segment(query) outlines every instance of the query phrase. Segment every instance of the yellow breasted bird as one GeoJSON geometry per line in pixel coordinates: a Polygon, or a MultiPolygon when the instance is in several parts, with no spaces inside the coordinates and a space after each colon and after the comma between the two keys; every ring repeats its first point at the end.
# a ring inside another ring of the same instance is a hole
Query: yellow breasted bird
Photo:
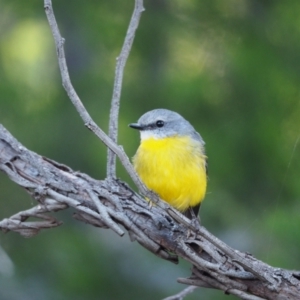
{"type": "Polygon", "coordinates": [[[196,216],[199,211],[200,205],[205,195],[207,183],[207,159],[204,148],[205,143],[200,135],[187,120],[177,113],[166,109],[156,109],[146,113],[140,117],[137,123],[132,123],[129,126],[140,131],[141,141],[140,145],[133,159],[133,163],[136,170],[142,180],[149,189],[155,192],[164,200],[191,219],[193,215],[191,209],[196,216]]]}

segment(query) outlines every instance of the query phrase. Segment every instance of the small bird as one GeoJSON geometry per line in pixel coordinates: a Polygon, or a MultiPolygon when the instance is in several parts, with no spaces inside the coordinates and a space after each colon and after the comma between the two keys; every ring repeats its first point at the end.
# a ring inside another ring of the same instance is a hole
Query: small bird
{"type": "Polygon", "coordinates": [[[133,164],[137,173],[148,188],[157,193],[159,197],[184,214],[191,219],[198,214],[202,200],[204,199],[207,183],[207,160],[204,147],[205,143],[199,133],[195,131],[194,127],[178,113],[165,109],[156,109],[146,113],[140,117],[137,123],[133,123],[129,125],[132,128],[139,130],[141,139],[140,145],[133,159],[133,164]]]}

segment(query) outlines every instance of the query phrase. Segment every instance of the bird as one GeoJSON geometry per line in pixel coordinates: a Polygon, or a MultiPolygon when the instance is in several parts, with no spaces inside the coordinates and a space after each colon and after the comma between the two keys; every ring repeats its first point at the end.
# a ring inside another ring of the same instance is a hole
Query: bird
{"type": "Polygon", "coordinates": [[[188,121],[179,114],[170,110],[160,108],[149,111],[142,115],[137,122],[129,124],[131,128],[139,130],[140,134],[140,144],[132,160],[135,170],[148,189],[152,190],[163,200],[182,213],[191,220],[198,216],[200,206],[205,196],[207,185],[207,157],[205,153],[205,143],[201,136],[188,121]]]}

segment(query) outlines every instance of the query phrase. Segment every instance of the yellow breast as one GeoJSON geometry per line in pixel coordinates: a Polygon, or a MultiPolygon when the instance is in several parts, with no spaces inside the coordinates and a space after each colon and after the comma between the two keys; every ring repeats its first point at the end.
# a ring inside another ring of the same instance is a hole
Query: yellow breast
{"type": "Polygon", "coordinates": [[[160,139],[150,138],[146,140],[142,140],[141,144],[136,154],[133,159],[134,166],[138,174],[149,189],[154,191],[164,200],[177,209],[183,212],[189,208],[197,205],[203,200],[206,190],[207,181],[205,164],[206,158],[201,143],[189,137],[182,137],[177,136],[160,139]]]}

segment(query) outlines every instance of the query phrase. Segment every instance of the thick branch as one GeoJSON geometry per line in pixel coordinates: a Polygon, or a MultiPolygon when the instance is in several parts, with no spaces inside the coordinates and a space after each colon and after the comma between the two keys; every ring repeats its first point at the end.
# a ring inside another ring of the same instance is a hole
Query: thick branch
{"type": "Polygon", "coordinates": [[[192,276],[188,279],[180,279],[181,282],[191,285],[219,289],[244,299],[298,299],[300,291],[299,273],[287,270],[273,268],[247,254],[232,249],[212,235],[202,225],[195,230],[191,227],[176,221],[165,210],[158,206],[149,207],[148,203],[133,191],[124,183],[118,180],[100,181],[92,178],[85,174],[75,172],[68,167],[36,154],[28,150],[12,137],[4,127],[0,126],[0,170],[4,171],[11,179],[26,190],[40,204],[33,208],[15,215],[0,222],[0,228],[4,231],[16,231],[26,236],[30,236],[37,233],[42,229],[60,225],[61,223],[47,214],[71,207],[75,212],[76,219],[97,227],[110,228],[122,236],[124,232],[120,225],[128,232],[131,238],[156,255],[169,261],[176,262],[178,256],[192,263],[193,267],[192,276]],[[42,221],[27,221],[31,217],[37,218],[42,221]]]}

